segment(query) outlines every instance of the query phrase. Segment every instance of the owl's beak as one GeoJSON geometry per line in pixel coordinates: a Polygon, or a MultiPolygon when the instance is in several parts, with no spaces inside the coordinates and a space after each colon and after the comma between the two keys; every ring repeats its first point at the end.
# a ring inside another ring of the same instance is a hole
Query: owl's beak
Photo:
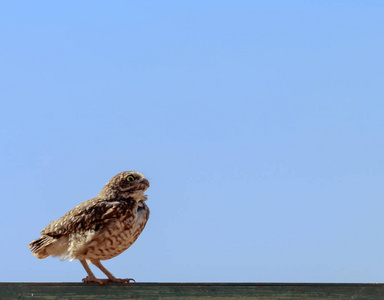
{"type": "Polygon", "coordinates": [[[149,181],[148,180],[144,178],[141,182],[142,184],[146,185],[147,188],[151,187],[150,186],[149,181]]]}

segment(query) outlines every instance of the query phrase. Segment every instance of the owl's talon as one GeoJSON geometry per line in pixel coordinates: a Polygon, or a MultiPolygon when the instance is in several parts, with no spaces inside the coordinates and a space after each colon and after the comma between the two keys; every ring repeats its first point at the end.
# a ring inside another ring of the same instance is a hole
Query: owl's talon
{"type": "Polygon", "coordinates": [[[110,282],[110,280],[108,279],[100,279],[93,277],[88,276],[82,279],[83,284],[84,283],[93,283],[106,284],[110,282]]]}
{"type": "Polygon", "coordinates": [[[127,284],[131,283],[131,281],[135,283],[137,282],[132,278],[120,279],[117,278],[113,280],[109,280],[109,282],[116,283],[127,283],[127,284]]]}

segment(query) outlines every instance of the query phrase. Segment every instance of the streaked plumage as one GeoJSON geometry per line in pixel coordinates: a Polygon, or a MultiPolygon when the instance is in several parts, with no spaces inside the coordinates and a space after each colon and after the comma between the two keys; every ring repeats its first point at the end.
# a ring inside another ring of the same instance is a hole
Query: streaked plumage
{"type": "Polygon", "coordinates": [[[134,243],[144,228],[149,217],[149,209],[145,202],[148,198],[143,194],[149,186],[148,180],[140,173],[133,171],[128,171],[117,174],[109,181],[95,198],[82,202],[57,220],[53,221],[42,230],[40,238],[28,244],[36,258],[43,259],[49,256],[59,256],[63,259],[79,259],[89,275],[82,280],[86,282],[129,282],[129,279],[117,279],[101,265],[100,261],[110,259],[122,253],[134,243]],[[108,281],[95,278],[88,265],[87,260],[94,264],[107,275],[108,281]]]}

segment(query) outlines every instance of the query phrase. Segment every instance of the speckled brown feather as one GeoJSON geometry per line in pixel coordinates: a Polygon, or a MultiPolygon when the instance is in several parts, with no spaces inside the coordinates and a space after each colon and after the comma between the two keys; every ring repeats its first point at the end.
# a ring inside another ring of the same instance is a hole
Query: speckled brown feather
{"type": "Polygon", "coordinates": [[[107,201],[97,198],[96,198],[82,202],[57,220],[53,221],[42,230],[40,234],[43,235],[56,236],[56,237],[68,234],[68,233],[81,232],[91,229],[96,225],[107,224],[113,220],[118,216],[126,214],[131,214],[137,204],[135,201],[128,199],[125,201],[107,201]]]}

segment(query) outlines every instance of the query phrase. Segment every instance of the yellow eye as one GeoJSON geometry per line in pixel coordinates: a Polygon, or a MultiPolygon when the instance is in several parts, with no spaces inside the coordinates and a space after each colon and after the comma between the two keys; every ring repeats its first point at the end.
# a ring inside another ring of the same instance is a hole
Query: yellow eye
{"type": "Polygon", "coordinates": [[[128,176],[127,176],[126,180],[129,182],[131,182],[135,180],[134,176],[130,175],[128,176]]]}

